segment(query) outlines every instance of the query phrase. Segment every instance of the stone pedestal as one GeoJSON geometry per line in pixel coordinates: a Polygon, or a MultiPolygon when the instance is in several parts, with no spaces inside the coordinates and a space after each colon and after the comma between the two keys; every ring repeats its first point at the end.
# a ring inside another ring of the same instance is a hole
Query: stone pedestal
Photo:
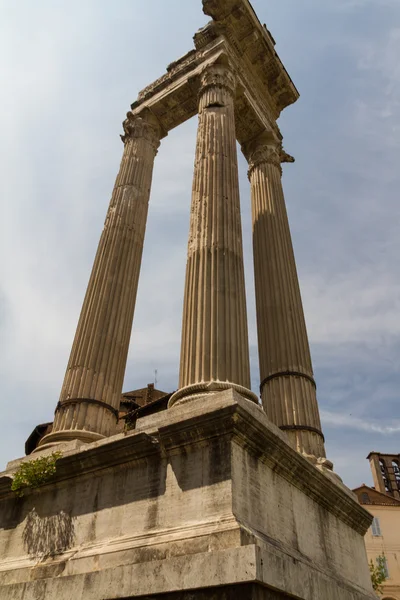
{"type": "Polygon", "coordinates": [[[58,461],[55,479],[35,490],[26,490],[23,498],[16,498],[10,488],[12,469],[0,474],[0,600],[114,600],[118,599],[215,600],[374,600],[363,537],[372,519],[343,484],[311,464],[288,444],[287,435],[269,422],[261,408],[230,389],[194,402],[138,420],[136,430],[82,446],[68,452],[58,461]]]}
{"type": "Polygon", "coordinates": [[[139,117],[134,118],[129,115],[124,124],[125,133],[123,140],[125,146],[119,174],[117,178],[83,305],[51,433],[43,438],[40,446],[76,439],[88,442],[113,434],[116,426],[132,326],[145,232],[154,160],[159,145],[160,133],[154,121],[139,117]]]}
{"type": "Polygon", "coordinates": [[[199,118],[192,199],[183,317],[179,391],[171,398],[170,406],[200,397],[219,389],[234,388],[250,399],[257,402],[257,398],[250,392],[250,376],[247,320],[244,275],[234,108],[236,79],[230,68],[223,65],[212,65],[204,70],[201,76],[199,108],[199,118]]]}
{"type": "Polygon", "coordinates": [[[265,135],[243,148],[245,154],[249,161],[249,177],[251,184],[253,227],[253,243],[257,315],[261,392],[264,409],[271,421],[287,432],[290,441],[299,452],[319,458],[325,457],[324,438],[322,434],[310,353],[297,273],[281,180],[281,162],[290,158],[283,153],[281,146],[265,135]]]}

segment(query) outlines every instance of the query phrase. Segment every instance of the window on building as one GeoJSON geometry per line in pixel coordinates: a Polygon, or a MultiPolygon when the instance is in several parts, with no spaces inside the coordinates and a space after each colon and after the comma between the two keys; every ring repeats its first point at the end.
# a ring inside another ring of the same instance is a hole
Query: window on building
{"type": "Polygon", "coordinates": [[[383,480],[386,492],[392,493],[392,488],[389,477],[387,467],[385,463],[381,458],[379,462],[381,473],[383,480]]]}
{"type": "Polygon", "coordinates": [[[397,486],[397,487],[400,492],[400,464],[398,460],[393,460],[392,463],[393,470],[397,486]]]}
{"type": "Polygon", "coordinates": [[[377,566],[381,566],[380,565],[383,567],[386,578],[387,580],[389,577],[389,573],[387,560],[385,556],[380,556],[376,558],[376,562],[377,566]]]}
{"type": "Polygon", "coordinates": [[[378,517],[374,517],[371,528],[372,528],[372,535],[375,536],[381,536],[382,534],[381,532],[380,521],[378,517]]]}
{"type": "Polygon", "coordinates": [[[363,504],[367,504],[371,503],[369,495],[367,492],[363,492],[361,495],[361,501],[363,504]]]}

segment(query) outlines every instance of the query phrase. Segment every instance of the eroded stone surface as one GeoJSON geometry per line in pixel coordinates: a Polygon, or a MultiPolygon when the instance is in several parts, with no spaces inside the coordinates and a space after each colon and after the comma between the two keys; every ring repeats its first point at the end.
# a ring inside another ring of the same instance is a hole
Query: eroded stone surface
{"type": "Polygon", "coordinates": [[[84,445],[60,459],[55,480],[17,500],[10,491],[0,493],[0,597],[5,600],[46,600],[50,598],[85,600],[100,600],[182,592],[221,586],[262,583],[264,587],[307,600],[372,600],[363,536],[372,518],[358,505],[350,491],[341,484],[333,482],[287,444],[286,435],[270,423],[261,408],[230,390],[207,399],[202,406],[191,403],[143,419],[136,432],[84,445]]]}

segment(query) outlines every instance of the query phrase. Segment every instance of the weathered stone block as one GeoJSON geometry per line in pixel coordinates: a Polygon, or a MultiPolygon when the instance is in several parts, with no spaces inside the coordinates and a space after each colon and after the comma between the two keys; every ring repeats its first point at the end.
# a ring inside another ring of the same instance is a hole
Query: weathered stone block
{"type": "Polygon", "coordinates": [[[188,404],[139,420],[136,431],[74,449],[60,459],[56,479],[19,499],[3,484],[0,495],[0,599],[5,600],[44,600],[53,599],[98,600],[149,597],[159,594],[174,594],[171,598],[277,598],[294,597],[306,600],[364,600],[373,598],[362,536],[370,522],[370,517],[358,504],[345,486],[318,469],[291,448],[284,433],[270,423],[259,407],[230,390],[209,397],[202,406],[188,404]],[[235,586],[248,585],[238,588],[248,595],[240,596],[235,586]]]}

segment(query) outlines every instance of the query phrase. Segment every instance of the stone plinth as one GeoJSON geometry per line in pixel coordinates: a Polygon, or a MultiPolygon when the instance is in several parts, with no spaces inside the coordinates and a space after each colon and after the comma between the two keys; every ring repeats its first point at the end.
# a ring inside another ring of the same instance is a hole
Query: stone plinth
{"type": "Polygon", "coordinates": [[[311,464],[288,444],[286,434],[270,423],[261,409],[232,390],[207,397],[202,405],[191,403],[138,420],[136,430],[69,451],[58,461],[56,479],[19,499],[10,491],[10,471],[0,474],[0,599],[5,600],[107,600],[135,598],[157,598],[172,600],[214,599],[237,600],[283,600],[293,597],[303,600],[371,600],[375,597],[371,589],[363,537],[371,521],[370,515],[358,505],[352,493],[335,479],[311,464]]]}

